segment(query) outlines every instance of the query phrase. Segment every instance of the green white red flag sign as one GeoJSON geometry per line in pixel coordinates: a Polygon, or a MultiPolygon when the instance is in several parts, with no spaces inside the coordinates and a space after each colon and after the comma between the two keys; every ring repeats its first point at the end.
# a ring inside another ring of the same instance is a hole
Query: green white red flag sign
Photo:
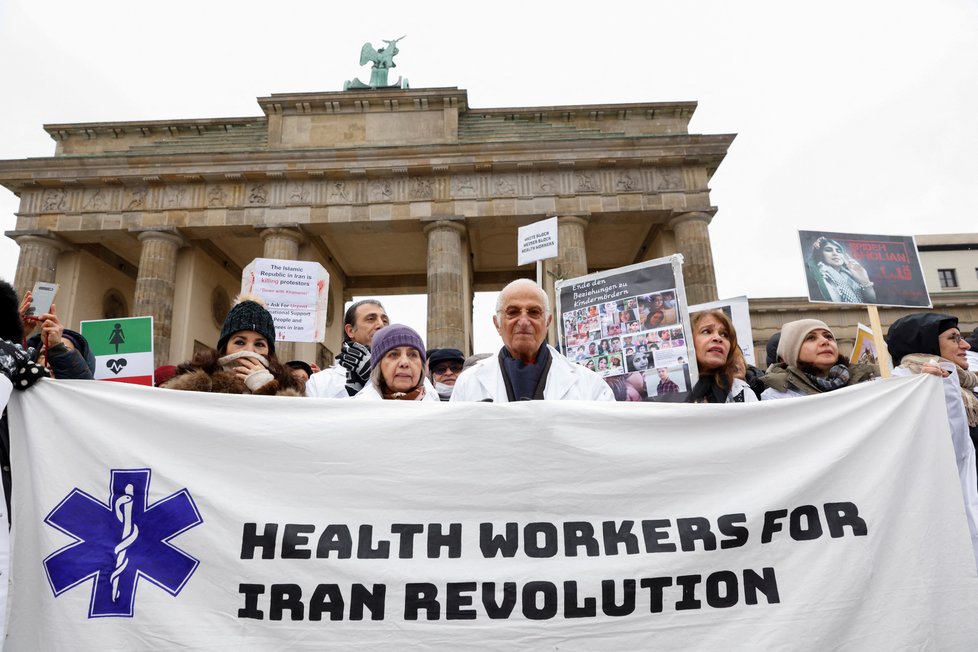
{"type": "Polygon", "coordinates": [[[88,342],[96,361],[94,376],[95,380],[106,380],[153,386],[154,369],[153,348],[153,321],[151,316],[113,319],[81,321],[81,332],[88,342]]]}

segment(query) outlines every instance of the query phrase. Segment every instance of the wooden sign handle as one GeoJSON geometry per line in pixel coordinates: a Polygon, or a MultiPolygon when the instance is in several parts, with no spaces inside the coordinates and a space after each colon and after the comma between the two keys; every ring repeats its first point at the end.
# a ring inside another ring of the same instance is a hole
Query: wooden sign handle
{"type": "Polygon", "coordinates": [[[883,379],[891,377],[888,359],[889,357],[884,338],[877,306],[875,305],[868,305],[869,319],[873,334],[881,376],[883,379]]]}

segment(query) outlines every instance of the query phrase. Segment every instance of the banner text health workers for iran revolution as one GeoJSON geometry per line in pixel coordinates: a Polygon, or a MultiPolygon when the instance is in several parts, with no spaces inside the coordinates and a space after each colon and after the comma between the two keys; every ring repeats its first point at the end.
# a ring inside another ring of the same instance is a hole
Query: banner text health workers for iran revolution
{"type": "Polygon", "coordinates": [[[660,649],[884,649],[903,648],[966,649],[978,639],[978,583],[939,383],[931,377],[872,382],[825,396],[759,404],[707,406],[587,403],[433,404],[217,395],[78,381],[45,381],[11,399],[14,515],[8,649],[149,649],[157,642],[185,649],[466,648],[644,649],[653,640],[660,649]]]}

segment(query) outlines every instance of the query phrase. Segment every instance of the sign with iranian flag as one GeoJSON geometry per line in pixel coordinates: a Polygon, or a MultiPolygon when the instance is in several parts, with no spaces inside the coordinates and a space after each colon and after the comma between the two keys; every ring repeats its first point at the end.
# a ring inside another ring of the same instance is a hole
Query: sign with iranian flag
{"type": "Polygon", "coordinates": [[[153,386],[154,365],[153,352],[153,317],[139,317],[85,321],[81,321],[81,332],[88,342],[95,357],[96,365],[94,376],[95,380],[106,380],[153,386]]]}

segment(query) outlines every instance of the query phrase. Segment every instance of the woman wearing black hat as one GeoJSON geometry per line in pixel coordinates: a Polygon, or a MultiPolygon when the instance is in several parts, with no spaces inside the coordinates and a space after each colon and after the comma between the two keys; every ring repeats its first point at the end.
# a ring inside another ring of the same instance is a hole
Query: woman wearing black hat
{"type": "Polygon", "coordinates": [[[885,339],[894,364],[899,365],[894,371],[894,375],[929,373],[943,378],[945,402],[956,460],[975,555],[978,562],[978,467],[974,444],[978,442],[978,397],[974,394],[978,385],[978,376],[968,369],[967,352],[971,345],[961,337],[957,317],[938,313],[915,313],[896,320],[888,329],[885,339]]]}
{"type": "Polygon", "coordinates": [[[958,328],[958,318],[950,315],[935,313],[917,313],[900,318],[889,327],[886,337],[887,346],[895,364],[906,373],[930,373],[947,378],[953,375],[957,382],[960,407],[963,411],[963,416],[957,406],[948,406],[953,429],[955,413],[967,423],[967,429],[974,446],[978,447],[978,396],[974,393],[978,385],[978,375],[970,369],[967,354],[971,347],[958,328]]]}
{"type": "Polygon", "coordinates": [[[427,366],[430,379],[437,393],[442,401],[448,401],[454,388],[455,383],[462,370],[465,360],[465,356],[460,350],[452,348],[442,348],[427,351],[427,366]]]}
{"type": "Polygon", "coordinates": [[[219,393],[303,396],[303,383],[294,377],[278,360],[275,354],[275,329],[273,319],[260,297],[245,294],[239,298],[226,317],[216,349],[206,349],[197,353],[191,361],[178,365],[176,375],[164,384],[163,388],[219,393]]]}

